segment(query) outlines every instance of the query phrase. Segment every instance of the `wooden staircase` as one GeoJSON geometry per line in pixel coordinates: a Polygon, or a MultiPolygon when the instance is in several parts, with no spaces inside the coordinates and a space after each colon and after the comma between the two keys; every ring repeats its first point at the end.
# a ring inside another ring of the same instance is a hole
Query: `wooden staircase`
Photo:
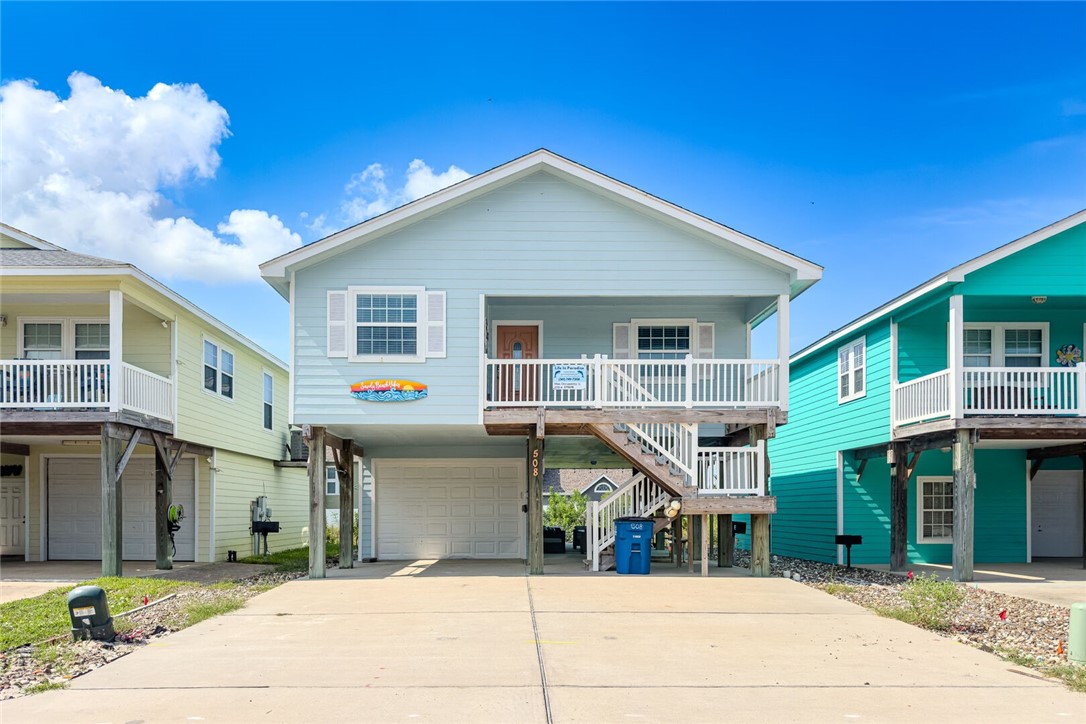
{"type": "Polygon", "coordinates": [[[588,426],[593,435],[614,451],[629,461],[638,470],[670,494],[677,497],[696,494],[696,484],[687,484],[687,478],[683,473],[674,469],[667,460],[645,449],[639,441],[632,438],[621,426],[602,424],[592,424],[588,426]]]}

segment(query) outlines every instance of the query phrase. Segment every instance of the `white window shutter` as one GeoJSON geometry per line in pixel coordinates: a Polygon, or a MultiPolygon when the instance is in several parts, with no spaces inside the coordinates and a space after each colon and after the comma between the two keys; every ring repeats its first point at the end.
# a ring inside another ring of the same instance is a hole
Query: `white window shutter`
{"type": "Polygon", "coordinates": [[[427,358],[443,358],[447,356],[446,347],[446,292],[426,292],[427,314],[427,323],[426,354],[427,358]]]}
{"type": "Polygon", "coordinates": [[[615,323],[613,326],[613,348],[612,353],[614,359],[628,359],[633,357],[632,340],[632,324],[628,323],[615,323]]]}
{"type": "Polygon", "coordinates": [[[697,329],[696,348],[694,356],[701,359],[712,359],[715,355],[715,327],[714,323],[697,323],[697,329]]]}
{"type": "Polygon", "coordinates": [[[331,358],[344,358],[348,357],[347,342],[347,331],[346,308],[348,295],[346,291],[329,291],[327,295],[327,356],[331,358]]]}

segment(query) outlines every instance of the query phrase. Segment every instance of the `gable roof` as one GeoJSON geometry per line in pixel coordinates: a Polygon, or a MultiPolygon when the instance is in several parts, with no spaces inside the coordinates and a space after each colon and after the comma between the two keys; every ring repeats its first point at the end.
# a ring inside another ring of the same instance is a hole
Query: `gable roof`
{"type": "Polygon", "coordinates": [[[62,250],[62,247],[46,241],[0,221],[0,234],[8,237],[24,245],[29,248],[43,250],[62,250]]]}
{"type": "Polygon", "coordinates": [[[567,495],[577,491],[588,494],[599,482],[608,482],[616,489],[629,481],[633,474],[629,469],[623,469],[562,468],[550,468],[544,470],[543,493],[547,495],[554,494],[567,495]]]}
{"type": "Polygon", "coordinates": [[[316,263],[347,249],[363,244],[536,172],[544,170],[664,221],[699,232],[719,244],[787,272],[792,280],[792,296],[796,296],[821,278],[821,266],[704,217],[544,149],[540,149],[499,166],[263,263],[260,267],[262,276],[284,297],[288,297],[290,272],[316,263]]]}
{"type": "Polygon", "coordinates": [[[193,303],[139,269],[132,264],[69,251],[61,247],[33,236],[0,222],[0,233],[28,244],[25,248],[0,248],[0,276],[46,276],[72,274],[129,276],[137,280],[217,330],[234,341],[250,349],[285,371],[289,369],[285,363],[253,341],[217,319],[193,303]],[[36,243],[25,242],[24,238],[32,240],[36,243]]]}
{"type": "Polygon", "coordinates": [[[794,363],[831,344],[841,340],[882,317],[886,316],[923,296],[946,286],[963,282],[966,275],[979,269],[988,266],[1031,246],[1086,222],[1086,208],[1052,224],[967,261],[930,279],[814,342],[791,356],[790,363],[794,363]]]}

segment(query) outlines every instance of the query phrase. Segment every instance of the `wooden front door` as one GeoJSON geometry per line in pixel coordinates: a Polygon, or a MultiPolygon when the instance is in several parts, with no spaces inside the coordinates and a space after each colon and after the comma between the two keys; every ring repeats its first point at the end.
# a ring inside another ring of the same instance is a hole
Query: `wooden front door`
{"type": "MultiPolygon", "coordinates": [[[[539,327],[532,325],[496,325],[496,351],[498,359],[517,360],[533,360],[539,358],[539,327]]],[[[540,378],[538,368],[534,366],[520,364],[502,365],[498,388],[501,392],[501,399],[508,401],[514,400],[527,402],[539,399],[538,383],[540,378]]]]}

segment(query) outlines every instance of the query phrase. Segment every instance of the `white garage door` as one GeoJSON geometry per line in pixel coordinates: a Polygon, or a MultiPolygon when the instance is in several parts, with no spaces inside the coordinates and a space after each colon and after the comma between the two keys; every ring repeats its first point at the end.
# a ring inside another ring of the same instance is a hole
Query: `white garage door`
{"type": "Polygon", "coordinates": [[[387,560],[459,558],[524,558],[524,514],[522,510],[526,481],[523,462],[516,460],[438,460],[432,461],[377,461],[376,492],[377,558],[387,560]]]}
{"type": "MultiPolygon", "coordinates": [[[[48,461],[48,558],[55,560],[96,560],[101,558],[101,499],[100,460],[96,458],[55,458],[48,461]]],[[[124,560],[155,560],[154,489],[154,460],[150,458],[133,458],[128,464],[122,479],[122,546],[124,560]]],[[[176,533],[177,553],[175,560],[194,560],[195,486],[195,464],[193,458],[185,458],[178,463],[173,480],[173,499],[184,506],[186,514],[181,530],[176,533]]]]}
{"type": "Polygon", "coordinates": [[[1042,471],[1037,473],[1031,484],[1032,557],[1077,557],[1083,555],[1083,477],[1080,471],[1042,471]]]}

